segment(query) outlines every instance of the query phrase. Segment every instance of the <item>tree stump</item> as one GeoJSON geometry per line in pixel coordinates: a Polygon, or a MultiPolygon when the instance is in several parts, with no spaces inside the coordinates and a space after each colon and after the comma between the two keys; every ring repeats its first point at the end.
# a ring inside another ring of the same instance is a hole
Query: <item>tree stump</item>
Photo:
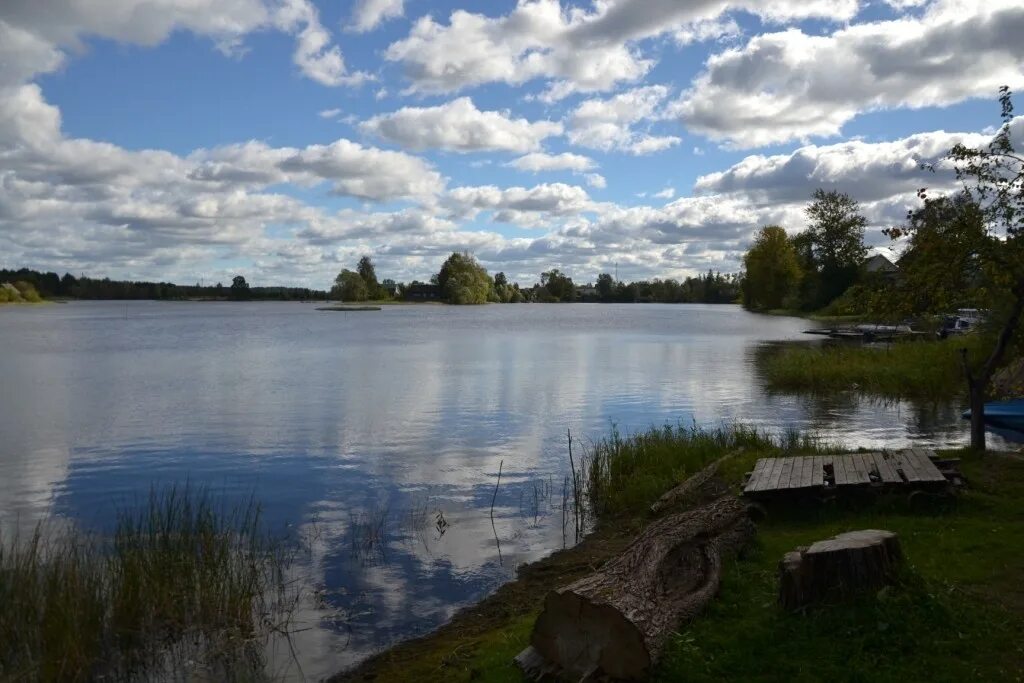
{"type": "Polygon", "coordinates": [[[893,582],[902,563],[903,557],[898,537],[894,532],[881,530],[861,530],[841,534],[786,554],[780,564],[779,602],[786,609],[793,610],[834,597],[845,598],[866,590],[876,590],[893,582]]]}
{"type": "Polygon", "coordinates": [[[670,515],[650,525],[622,554],[608,562],[601,570],[566,587],[548,593],[531,637],[531,646],[515,658],[525,673],[536,678],[551,674],[581,680],[596,676],[620,680],[638,680],[646,678],[668,635],[682,622],[697,616],[718,592],[724,560],[739,553],[754,536],[754,526],[747,515],[746,505],[730,495],[691,511],[670,515]]]}

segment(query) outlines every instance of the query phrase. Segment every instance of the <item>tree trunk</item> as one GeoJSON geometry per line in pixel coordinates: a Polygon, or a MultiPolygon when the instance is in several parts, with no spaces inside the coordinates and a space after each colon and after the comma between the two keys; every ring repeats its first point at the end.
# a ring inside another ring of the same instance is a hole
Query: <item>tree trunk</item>
{"type": "Polygon", "coordinates": [[[549,593],[533,630],[530,646],[515,659],[527,674],[538,678],[550,673],[578,680],[599,676],[620,680],[644,680],[661,652],[665,640],[682,622],[697,616],[717,593],[725,560],[739,553],[753,537],[754,527],[747,515],[747,506],[731,495],[694,510],[671,515],[651,524],[624,552],[597,572],[566,587],[549,593]]]}
{"type": "Polygon", "coordinates": [[[976,451],[980,452],[986,450],[985,407],[985,393],[984,388],[970,382],[969,387],[969,395],[971,415],[971,448],[976,451]]]}
{"type": "Polygon", "coordinates": [[[878,530],[863,530],[845,533],[786,554],[780,564],[779,602],[785,609],[794,610],[834,597],[846,598],[866,590],[877,590],[895,579],[903,558],[898,537],[893,532],[878,530]]]}

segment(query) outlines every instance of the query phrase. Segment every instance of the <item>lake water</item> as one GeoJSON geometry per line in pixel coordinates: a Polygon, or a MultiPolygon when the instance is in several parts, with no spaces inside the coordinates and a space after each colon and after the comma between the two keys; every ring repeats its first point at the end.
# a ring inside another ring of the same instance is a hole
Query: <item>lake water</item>
{"type": "Polygon", "coordinates": [[[310,546],[303,575],[319,590],[319,599],[304,608],[295,642],[302,670],[312,680],[335,671],[396,640],[425,633],[514,575],[516,567],[572,542],[564,536],[559,498],[568,464],[566,431],[583,441],[604,436],[614,424],[623,432],[671,422],[710,424],[739,421],[772,429],[801,428],[856,446],[951,445],[967,439],[958,406],[879,405],[853,398],[825,400],[767,395],[753,363],[757,349],[772,341],[809,340],[805,320],[754,315],[732,306],[634,305],[398,306],[371,313],[318,312],[313,305],[291,303],[80,302],[63,305],[0,308],[0,523],[22,526],[48,514],[60,514],[94,527],[109,525],[117,510],[145,496],[152,486],[180,482],[207,486],[228,501],[257,495],[270,525],[303,533],[310,546]],[[497,543],[488,513],[500,464],[503,472],[495,506],[497,543]]]}

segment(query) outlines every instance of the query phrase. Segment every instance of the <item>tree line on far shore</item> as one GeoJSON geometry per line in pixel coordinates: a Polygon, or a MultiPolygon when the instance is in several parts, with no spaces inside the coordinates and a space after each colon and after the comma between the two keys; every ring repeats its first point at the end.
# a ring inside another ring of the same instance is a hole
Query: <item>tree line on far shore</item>
{"type": "Polygon", "coordinates": [[[362,256],[354,270],[344,269],[338,275],[331,290],[331,297],[345,301],[360,301],[417,298],[437,299],[458,305],[493,303],[549,303],[586,301],[631,303],[646,302],[671,303],[734,303],[739,299],[741,283],[738,276],[710,272],[679,281],[672,279],[630,282],[616,281],[611,274],[604,273],[598,276],[596,284],[578,285],[568,276],[557,268],[541,273],[539,282],[528,288],[510,281],[504,272],[499,272],[492,277],[473,255],[466,252],[454,252],[445,261],[438,272],[426,283],[415,280],[407,284],[388,279],[378,281],[375,266],[369,256],[362,256]]]}

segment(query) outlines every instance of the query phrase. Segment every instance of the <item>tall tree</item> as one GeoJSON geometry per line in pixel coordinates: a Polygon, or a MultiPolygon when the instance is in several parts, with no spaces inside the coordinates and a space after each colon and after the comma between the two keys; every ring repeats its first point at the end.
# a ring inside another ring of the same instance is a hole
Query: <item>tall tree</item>
{"type": "Polygon", "coordinates": [[[366,301],[369,295],[369,291],[365,279],[358,273],[344,268],[335,279],[335,284],[331,291],[333,295],[343,301],[366,301]]]}
{"type": "Polygon", "coordinates": [[[550,271],[541,274],[541,287],[546,290],[551,299],[562,302],[570,302],[575,301],[576,295],[576,290],[575,285],[571,278],[562,273],[559,269],[553,269],[550,271]]]}
{"type": "MultiPolygon", "coordinates": [[[[984,239],[971,240],[973,246],[967,253],[988,287],[992,289],[990,319],[992,342],[983,361],[972,365],[963,349],[963,366],[972,409],[971,448],[985,450],[984,405],[995,373],[1004,361],[1013,345],[1021,342],[1024,311],[1024,153],[1018,152],[1013,139],[1014,128],[1012,95],[1008,87],[1000,88],[1001,126],[986,147],[973,148],[959,143],[952,148],[946,158],[953,166],[966,194],[977,206],[983,221],[984,239]]],[[[913,240],[917,229],[911,221],[907,226],[913,240]]],[[[919,195],[928,202],[923,189],[919,195]]]]}
{"type": "Polygon", "coordinates": [[[828,191],[817,189],[813,195],[813,200],[806,210],[809,225],[807,235],[815,265],[819,268],[820,282],[816,306],[826,305],[842,294],[856,279],[867,252],[864,242],[864,231],[867,221],[861,214],[858,202],[848,195],[834,190],[828,191]]]}
{"type": "Polygon", "coordinates": [[[367,293],[369,297],[377,298],[380,294],[380,285],[378,281],[373,262],[369,256],[364,255],[359,261],[357,267],[357,271],[364,281],[367,289],[367,293]]]}
{"type": "Polygon", "coordinates": [[[250,287],[243,276],[239,275],[233,277],[231,288],[230,286],[230,295],[232,299],[239,300],[245,300],[250,298],[250,287]]]}
{"type": "Polygon", "coordinates": [[[436,277],[437,283],[442,289],[447,300],[454,304],[485,304],[492,296],[493,282],[485,269],[467,252],[454,252],[445,262],[436,277]]]}
{"type": "Polygon", "coordinates": [[[744,257],[744,264],[746,271],[742,289],[744,305],[748,308],[758,310],[767,310],[783,308],[789,304],[790,297],[796,293],[801,277],[801,272],[794,247],[783,228],[779,226],[765,226],[758,233],[753,244],[744,257]]]}
{"type": "Polygon", "coordinates": [[[610,301],[613,299],[615,292],[615,281],[611,274],[603,273],[598,276],[596,283],[596,288],[600,301],[610,301]]]}

